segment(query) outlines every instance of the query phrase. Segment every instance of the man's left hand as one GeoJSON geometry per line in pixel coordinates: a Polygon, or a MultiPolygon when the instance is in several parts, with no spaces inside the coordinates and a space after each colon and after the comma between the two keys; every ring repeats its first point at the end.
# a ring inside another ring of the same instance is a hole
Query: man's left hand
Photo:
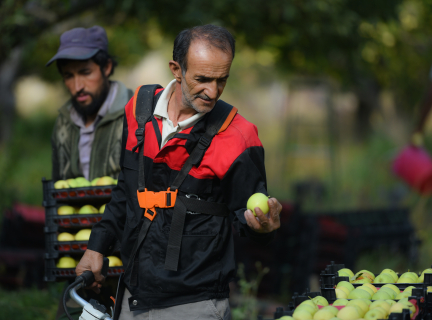
{"type": "Polygon", "coordinates": [[[245,218],[248,225],[252,230],[258,233],[268,233],[274,231],[280,227],[280,219],[279,215],[281,214],[282,206],[275,197],[268,199],[269,211],[266,216],[259,207],[255,208],[256,218],[253,214],[251,210],[245,210],[245,218]]]}

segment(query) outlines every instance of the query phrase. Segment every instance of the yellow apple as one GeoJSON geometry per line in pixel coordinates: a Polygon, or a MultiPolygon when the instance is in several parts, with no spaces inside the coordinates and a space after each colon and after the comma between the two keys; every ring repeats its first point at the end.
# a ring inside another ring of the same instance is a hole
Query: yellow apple
{"type": "Polygon", "coordinates": [[[345,292],[345,293],[347,297],[351,291],[345,287],[342,286],[335,289],[341,290],[345,292]]]}
{"type": "Polygon", "coordinates": [[[318,308],[313,306],[309,304],[301,304],[294,310],[305,310],[312,314],[313,316],[318,310],[318,308]]]}
{"type": "Polygon", "coordinates": [[[94,206],[90,205],[85,205],[81,207],[78,213],[81,214],[94,214],[99,212],[94,206]]]}
{"type": "Polygon", "coordinates": [[[365,278],[367,278],[371,280],[372,282],[375,278],[375,275],[371,272],[367,270],[361,270],[355,274],[355,278],[358,280],[365,278]]]}
{"type": "Polygon", "coordinates": [[[122,260],[115,256],[109,256],[107,257],[109,260],[109,267],[123,266],[122,260]]]}
{"type": "Polygon", "coordinates": [[[261,193],[255,193],[248,199],[247,204],[247,209],[251,210],[254,215],[256,216],[255,209],[257,207],[259,207],[263,213],[263,214],[267,214],[269,212],[268,199],[269,199],[265,194],[261,193]]]}
{"type": "Polygon", "coordinates": [[[69,188],[69,183],[68,185],[67,181],[63,180],[59,180],[54,183],[54,188],[57,189],[62,189],[69,188]]]}
{"type": "Polygon", "coordinates": [[[328,310],[321,309],[315,313],[313,317],[314,320],[329,320],[335,316],[335,315],[332,311],[328,310]]]}
{"type": "Polygon", "coordinates": [[[328,306],[329,304],[327,300],[327,299],[322,296],[317,296],[313,298],[312,297],[312,301],[317,305],[324,306],[328,306]]]}
{"type": "Polygon", "coordinates": [[[384,273],[389,274],[393,277],[394,282],[396,282],[398,280],[398,276],[396,272],[391,269],[385,269],[380,273],[384,273]]]}
{"type": "Polygon", "coordinates": [[[381,290],[380,290],[372,296],[372,300],[384,300],[391,299],[391,297],[389,293],[381,290]]]}
{"type": "Polygon", "coordinates": [[[70,206],[60,206],[57,210],[58,215],[71,215],[76,213],[74,208],[70,206]]]}
{"type": "Polygon", "coordinates": [[[394,290],[388,287],[382,287],[379,291],[381,292],[385,292],[389,294],[390,295],[390,299],[396,299],[394,298],[398,295],[394,292],[394,290]]]}
{"type": "Polygon", "coordinates": [[[375,293],[379,290],[372,284],[370,283],[366,283],[361,286],[367,287],[373,290],[374,294],[375,293]]]}
{"type": "Polygon", "coordinates": [[[66,180],[70,187],[70,188],[74,188],[78,187],[76,180],[71,178],[72,179],[68,179],[66,180]]]}
{"type": "Polygon", "coordinates": [[[386,284],[383,286],[381,287],[383,288],[387,287],[391,289],[397,294],[401,293],[400,289],[396,286],[393,284],[386,284]]]}
{"type": "Polygon", "coordinates": [[[101,178],[100,177],[96,177],[98,178],[94,178],[90,183],[91,183],[91,186],[96,186],[97,181],[101,178]]]}
{"type": "Polygon", "coordinates": [[[411,313],[411,317],[413,316],[416,311],[416,307],[410,302],[409,303],[408,298],[402,298],[404,299],[400,299],[399,302],[400,303],[402,304],[409,309],[410,309],[411,313]]]}
{"type": "Polygon", "coordinates": [[[289,316],[282,316],[282,317],[277,320],[295,320],[293,317],[289,316]]]}
{"type": "Polygon", "coordinates": [[[395,299],[398,300],[405,298],[408,298],[410,295],[410,293],[406,292],[402,292],[400,293],[397,295],[396,295],[395,299]]]}
{"type": "Polygon", "coordinates": [[[397,302],[398,303],[393,304],[390,309],[389,312],[390,313],[402,313],[403,311],[403,309],[409,309],[406,306],[401,303],[397,302]]]}
{"type": "Polygon", "coordinates": [[[111,177],[109,176],[106,176],[99,178],[96,183],[96,186],[100,186],[113,185],[115,184],[115,180],[111,177]]]}
{"type": "Polygon", "coordinates": [[[391,306],[388,302],[387,302],[384,300],[377,300],[373,302],[372,302],[369,308],[369,309],[373,309],[377,307],[382,307],[380,308],[384,309],[388,314],[391,306]]]}
{"type": "Polygon", "coordinates": [[[337,319],[338,318],[342,320],[356,320],[360,318],[360,316],[356,307],[352,306],[346,306],[340,310],[337,315],[337,319]]]}
{"type": "Polygon", "coordinates": [[[296,320],[309,320],[313,319],[313,315],[306,310],[302,309],[303,310],[295,310],[293,314],[293,318],[296,320]]]}
{"type": "Polygon", "coordinates": [[[431,274],[432,273],[432,269],[429,268],[429,269],[424,270],[421,274],[421,275],[418,279],[417,283],[423,283],[424,281],[424,276],[427,272],[427,274],[431,274]]]}
{"type": "Polygon", "coordinates": [[[348,299],[371,299],[371,294],[368,292],[364,290],[362,290],[358,288],[357,288],[351,292],[350,293],[348,296],[348,299]]]}
{"type": "Polygon", "coordinates": [[[88,180],[83,177],[77,177],[76,179],[75,177],[75,182],[77,186],[78,187],[82,187],[91,186],[91,184],[88,180]]]}
{"type": "Polygon", "coordinates": [[[340,310],[333,306],[328,305],[330,306],[323,307],[323,308],[319,310],[327,310],[331,311],[334,315],[335,317],[339,311],[340,310]]]}
{"type": "Polygon", "coordinates": [[[336,300],[335,301],[332,305],[335,306],[345,306],[349,301],[347,299],[343,298],[340,298],[336,300]]]}
{"type": "Polygon", "coordinates": [[[370,310],[365,314],[364,319],[369,320],[385,319],[386,317],[384,310],[377,307],[377,308],[370,310]]]}
{"type": "Polygon", "coordinates": [[[392,306],[397,302],[394,300],[389,299],[390,300],[384,300],[391,306],[392,306]]]}
{"type": "Polygon", "coordinates": [[[346,273],[349,274],[350,279],[351,278],[354,277],[354,273],[349,269],[347,268],[345,268],[338,270],[346,273]]]}
{"type": "Polygon", "coordinates": [[[75,268],[76,266],[76,262],[73,258],[69,257],[61,257],[58,262],[56,266],[58,267],[56,268],[75,268]]]}
{"type": "Polygon", "coordinates": [[[85,241],[89,240],[91,232],[91,229],[82,229],[76,233],[75,238],[76,241],[85,241]]]}
{"type": "Polygon", "coordinates": [[[352,305],[359,307],[361,310],[361,316],[362,316],[369,310],[369,306],[364,300],[360,299],[353,299],[355,300],[350,300],[347,305],[348,306],[354,306],[352,305]]]}
{"type": "Polygon", "coordinates": [[[104,213],[106,205],[107,204],[105,204],[101,206],[99,210],[99,213],[104,213]]]}
{"type": "Polygon", "coordinates": [[[336,288],[344,287],[348,289],[349,291],[350,292],[354,290],[355,288],[352,284],[346,281],[341,281],[337,284],[336,288]]]}
{"type": "Polygon", "coordinates": [[[314,312],[318,311],[319,308],[318,307],[315,302],[309,299],[310,300],[306,300],[304,301],[299,305],[308,305],[312,306],[315,310],[314,312]]]}
{"type": "Polygon", "coordinates": [[[393,283],[395,282],[393,277],[392,276],[392,275],[384,273],[379,274],[374,280],[374,283],[393,283]]]}
{"type": "Polygon", "coordinates": [[[417,283],[417,281],[414,277],[407,275],[400,275],[402,276],[398,279],[397,283],[417,283]]]}
{"type": "Polygon", "coordinates": [[[72,234],[65,232],[58,234],[57,240],[60,241],[75,241],[75,238],[72,234]]]}
{"type": "Polygon", "coordinates": [[[345,289],[347,290],[346,288],[340,287],[341,288],[336,288],[335,290],[336,298],[339,299],[346,299],[348,298],[348,294],[343,290],[341,289],[345,289]]]}
{"type": "Polygon", "coordinates": [[[356,289],[360,290],[364,290],[370,294],[371,296],[375,294],[375,292],[370,288],[365,286],[361,286],[356,289]]]}

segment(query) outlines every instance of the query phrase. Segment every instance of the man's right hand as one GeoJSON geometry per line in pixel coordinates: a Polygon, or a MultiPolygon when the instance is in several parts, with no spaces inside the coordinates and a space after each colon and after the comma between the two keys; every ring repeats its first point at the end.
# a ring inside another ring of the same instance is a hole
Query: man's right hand
{"type": "Polygon", "coordinates": [[[89,288],[93,290],[97,293],[100,293],[100,288],[102,287],[102,283],[105,281],[105,277],[101,273],[102,268],[103,264],[103,256],[101,253],[91,250],[87,249],[84,254],[77,266],[75,270],[77,276],[80,276],[83,272],[87,271],[91,271],[94,275],[95,281],[89,288]]]}

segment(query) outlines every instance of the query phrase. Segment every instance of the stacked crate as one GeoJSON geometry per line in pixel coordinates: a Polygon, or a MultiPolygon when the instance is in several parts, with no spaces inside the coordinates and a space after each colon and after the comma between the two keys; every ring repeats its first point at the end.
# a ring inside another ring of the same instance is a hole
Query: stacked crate
{"type": "MultiPolygon", "coordinates": [[[[74,207],[79,207],[90,204],[97,208],[109,202],[111,198],[111,192],[115,185],[103,186],[97,186],[62,189],[54,189],[54,181],[43,179],[43,205],[45,208],[45,226],[44,230],[45,240],[45,281],[60,281],[75,278],[75,268],[58,268],[57,264],[60,258],[68,255],[76,261],[79,261],[87,248],[88,241],[57,241],[58,233],[66,232],[74,234],[83,229],[89,229],[102,219],[102,213],[61,215],[57,213],[58,207],[67,205],[74,207]]],[[[123,267],[109,267],[108,272],[108,276],[119,276],[123,271],[123,267]]],[[[113,248],[113,255],[120,256],[117,248],[113,248]]]]}

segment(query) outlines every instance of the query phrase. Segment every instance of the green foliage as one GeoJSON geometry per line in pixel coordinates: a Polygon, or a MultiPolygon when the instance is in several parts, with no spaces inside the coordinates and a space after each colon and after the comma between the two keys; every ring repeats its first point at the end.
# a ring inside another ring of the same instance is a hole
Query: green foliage
{"type": "Polygon", "coordinates": [[[239,320],[256,319],[258,315],[258,307],[257,294],[259,286],[264,275],[269,272],[269,268],[265,267],[263,268],[260,262],[256,262],[255,265],[257,270],[257,274],[252,281],[247,281],[246,276],[244,270],[244,265],[240,263],[238,267],[238,274],[239,278],[238,284],[240,288],[240,298],[238,305],[231,309],[232,315],[233,320],[239,320]]]}
{"type": "Polygon", "coordinates": [[[42,177],[51,178],[51,152],[50,139],[54,123],[54,119],[46,118],[43,114],[29,119],[18,118],[14,125],[13,138],[0,152],[0,185],[0,193],[3,195],[0,198],[0,208],[11,205],[13,201],[21,201],[30,204],[37,205],[41,205],[42,198],[42,185],[41,181],[42,177]]]}
{"type": "Polygon", "coordinates": [[[0,307],[1,313],[0,318],[3,319],[38,320],[54,320],[57,310],[62,288],[59,283],[50,284],[49,288],[44,290],[32,289],[25,289],[17,291],[7,291],[0,288],[0,307]]]}

